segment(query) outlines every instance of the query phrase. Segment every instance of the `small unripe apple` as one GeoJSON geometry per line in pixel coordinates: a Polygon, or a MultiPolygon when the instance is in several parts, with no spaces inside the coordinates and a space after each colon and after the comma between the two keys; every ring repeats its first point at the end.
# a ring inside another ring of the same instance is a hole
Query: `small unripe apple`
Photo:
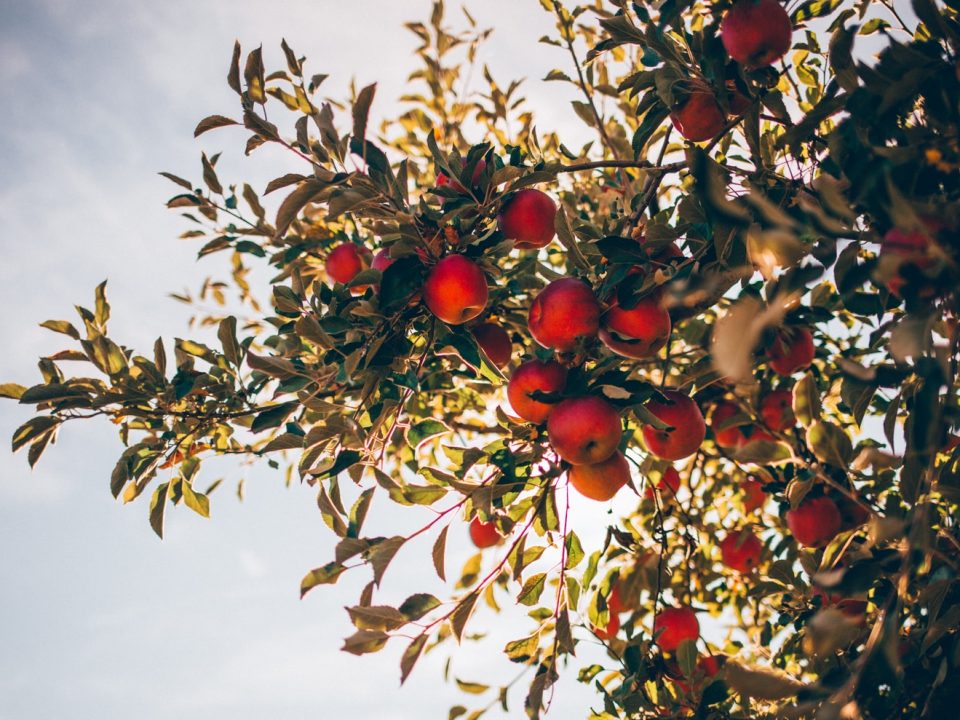
{"type": "Polygon", "coordinates": [[[771,368],[780,375],[789,376],[810,366],[815,355],[815,349],[812,335],[808,329],[801,327],[782,328],[767,351],[771,368]]]}
{"type": "Polygon", "coordinates": [[[507,239],[514,240],[516,249],[534,249],[543,247],[550,243],[555,234],[554,224],[557,208],[550,196],[536,189],[528,188],[519,191],[508,200],[498,216],[498,227],[507,239]]]}
{"type": "Polygon", "coordinates": [[[599,332],[600,339],[612,351],[623,356],[638,359],[653,357],[666,343],[671,333],[671,321],[669,313],[660,304],[659,299],[652,297],[647,297],[640,300],[634,307],[627,309],[620,307],[615,301],[603,316],[603,327],[599,332]]]}
{"type": "Polygon", "coordinates": [[[747,439],[742,430],[742,426],[738,425],[724,426],[727,421],[741,413],[740,407],[734,402],[724,401],[717,404],[711,416],[711,427],[716,444],[723,448],[736,449],[745,443],[747,439]]]}
{"type": "Polygon", "coordinates": [[[823,496],[804,499],[797,508],[791,510],[786,513],[786,521],[792,535],[800,545],[807,547],[822,547],[835,537],[840,531],[842,520],[838,507],[830,498],[823,496]]]}
{"type": "Polygon", "coordinates": [[[532,392],[539,391],[546,393],[559,393],[565,388],[567,377],[567,369],[558,363],[551,361],[530,360],[522,364],[512,373],[507,390],[508,398],[512,408],[522,419],[538,424],[545,422],[557,404],[542,402],[529,397],[532,392]]]}
{"type": "Polygon", "coordinates": [[[748,529],[728,533],[719,545],[723,564],[740,573],[748,573],[753,571],[759,563],[762,550],[762,542],[748,529]]]}
{"type": "Polygon", "coordinates": [[[610,610],[608,624],[603,628],[593,627],[592,630],[595,636],[599,639],[605,641],[609,641],[615,637],[619,631],[620,627],[620,620],[618,615],[610,610]]]}
{"type": "Polygon", "coordinates": [[[498,324],[487,322],[472,327],[471,331],[480,346],[489,358],[498,368],[502,368],[509,364],[512,354],[512,343],[509,333],[498,324]]]}
{"type": "Polygon", "coordinates": [[[699,636],[699,623],[693,610],[686,606],[674,608],[664,608],[656,617],[654,623],[654,633],[657,645],[665,652],[674,652],[684,640],[696,641],[699,636]]]}
{"type": "Polygon", "coordinates": [[[353,243],[343,243],[331,250],[327,257],[325,265],[326,272],[334,281],[345,285],[353,280],[355,276],[369,265],[369,251],[353,243]]]}
{"type": "Polygon", "coordinates": [[[438,262],[431,271],[423,287],[423,299],[427,306],[438,318],[451,325],[459,325],[475,318],[483,312],[488,299],[488,289],[486,276],[479,266],[461,254],[452,254],[445,257],[438,262]]]}
{"type": "Polygon", "coordinates": [[[694,453],[702,444],[706,434],[706,427],[700,408],[688,395],[676,390],[660,390],[665,400],[652,399],[646,403],[646,409],[669,427],[661,430],[649,425],[642,425],[642,433],[648,450],[659,458],[673,461],[682,459],[694,453]]]}
{"type": "Polygon", "coordinates": [[[590,286],[580,280],[573,278],[561,278],[550,283],[537,296],[532,303],[528,319],[528,327],[534,339],[544,347],[565,352],[574,350],[580,340],[596,337],[599,331],[600,305],[590,286]]]}
{"type": "Polygon", "coordinates": [[[620,451],[615,451],[609,458],[596,464],[580,465],[573,465],[568,472],[570,483],[580,494],[590,499],[603,502],[610,500],[630,480],[630,468],[627,460],[620,451]]]}
{"type": "Polygon", "coordinates": [[[693,81],[691,87],[690,92],[679,107],[672,112],[670,116],[673,124],[685,139],[694,142],[700,142],[712,139],[726,126],[726,117],[713,92],[707,84],[701,81],[693,81]]]}
{"type": "Polygon", "coordinates": [[[617,450],[622,434],[622,423],[618,412],[611,404],[597,396],[585,396],[565,400],[556,405],[547,420],[548,437],[552,446],[560,457],[573,465],[596,464],[608,459],[617,450]]]}
{"type": "MultiPolygon", "coordinates": [[[[660,492],[660,497],[665,501],[669,501],[675,497],[680,487],[681,482],[681,478],[679,473],[674,466],[669,466],[663,473],[660,479],[656,484],[656,490],[660,492]]],[[[653,485],[648,482],[644,493],[644,497],[651,501],[655,499],[655,491],[653,485]]]]}
{"type": "Polygon", "coordinates": [[[794,427],[796,422],[796,418],[792,408],[793,394],[790,390],[774,390],[763,397],[760,404],[760,414],[766,426],[774,432],[784,432],[794,427]]]}
{"type": "MultiPolygon", "coordinates": [[[[448,185],[453,189],[461,193],[466,193],[467,189],[457,180],[451,180],[444,172],[439,172],[437,176],[436,187],[442,187],[448,185]]],[[[479,181],[479,179],[486,167],[486,160],[480,159],[475,166],[471,178],[471,185],[476,186],[479,181]]]]}
{"type": "Polygon", "coordinates": [[[720,33],[722,42],[728,54],[735,60],[749,69],[767,67],[783,57],[790,48],[793,30],[789,16],[781,3],[776,0],[737,0],[731,9],[727,11],[721,23],[720,33]]]}
{"type": "Polygon", "coordinates": [[[469,533],[472,541],[477,548],[482,549],[494,546],[503,539],[494,521],[484,522],[477,516],[475,516],[470,523],[469,528],[469,533]]]}

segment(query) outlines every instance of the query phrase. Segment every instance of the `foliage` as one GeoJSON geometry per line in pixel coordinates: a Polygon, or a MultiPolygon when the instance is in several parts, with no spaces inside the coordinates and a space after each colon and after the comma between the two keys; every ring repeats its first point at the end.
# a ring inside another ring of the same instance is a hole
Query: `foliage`
{"type": "MultiPolygon", "coordinates": [[[[319,95],[326,75],[308,75],[304,59],[283,43],[286,69],[267,72],[260,51],[235,48],[227,79],[238,96],[241,115],[204,118],[195,134],[233,126],[247,130],[246,153],[272,143],[297,156],[303,170],[271,180],[263,193],[285,196],[271,218],[253,187],[220,181],[216,156],[202,158],[203,187],[165,173],[182,190],[167,203],[185,214],[201,255],[228,254],[232,281],[207,283],[199,295],[223,305],[232,286],[249,318],[205,315],[199,325],[216,327],[216,342],[176,339],[170,360],[160,339],[150,356],[137,354],[108,335],[110,308],[101,284],[92,310],[77,308],[82,325],[54,320],[43,325],[72,339],[70,348],[41,360],[39,385],[0,384],[0,394],[39,410],[12,438],[33,466],[67,421],[104,415],[117,425],[125,448],[111,475],[111,492],[128,503],[150,489],[149,520],[159,535],[170,504],[209,515],[209,494],[197,486],[203,460],[222,454],[262,459],[315,486],[322,519],[339,538],[335,556],[304,576],[301,593],[368,566],[373,578],[349,612],[356,629],[343,648],[361,655],[410,637],[400,665],[404,680],[425,650],[463,640],[477,603],[523,605],[535,626],[503,652],[529,671],[526,712],[538,717],[566,660],[622,607],[625,624],[606,639],[608,662],[579,669],[601,698],[595,717],[947,717],[958,699],[960,603],[960,452],[950,433],[960,422],[957,394],[960,194],[958,4],[914,0],[915,28],[884,0],[807,0],[792,8],[793,48],[779,65],[748,71],[727,57],[718,33],[727,2],[597,3],[572,7],[541,0],[557,31],[540,41],[570,55],[574,75],[557,68],[545,80],[574,85],[582,95],[572,108],[598,139],[573,151],[526,110],[519,82],[499,83],[482,67],[484,92],[463,94],[486,30],[451,31],[439,0],[429,21],[406,26],[423,42],[401,113],[374,133],[368,119],[376,86],[355,90],[347,106],[319,95]],[[556,357],[570,370],[564,396],[601,395],[618,409],[625,425],[620,447],[634,466],[632,511],[612,519],[602,547],[585,547],[569,524],[567,466],[552,450],[544,427],[522,422],[502,409],[504,377],[464,325],[444,325],[421,302],[420,287],[439,257],[460,252],[484,269],[491,291],[482,319],[504,326],[524,358],[555,356],[532,341],[526,326],[530,302],[547,282],[569,275],[584,279],[603,302],[631,308],[642,298],[660,296],[674,323],[667,349],[645,360],[624,359],[593,338],[556,357]],[[433,567],[445,579],[445,538],[473,516],[494,523],[506,540],[465,564],[449,599],[417,593],[395,608],[375,600],[390,562],[415,535],[434,536],[433,567]],[[680,388],[706,412],[724,400],[737,408],[678,469],[683,481],[676,497],[658,482],[671,464],[646,451],[640,427],[657,422],[646,407],[662,387],[680,388]],[[555,242],[540,251],[518,251],[499,229],[495,218],[516,190],[547,187],[559,200],[555,242]],[[671,606],[689,606],[731,625],[723,645],[686,641],[670,654],[657,649],[653,618],[671,606]],[[699,83],[706,83],[729,121],[712,141],[685,144],[668,121],[699,83]],[[819,496],[835,501],[845,524],[824,547],[803,548],[786,524],[786,513],[819,496]],[[436,508],[433,521],[407,535],[382,537],[364,526],[373,501],[436,508]],[[345,286],[328,278],[324,258],[340,243],[390,250],[387,270],[364,269],[345,286]],[[801,326],[813,332],[817,357],[798,378],[780,376],[768,366],[768,348],[801,326]],[[750,527],[765,546],[757,571],[740,575],[719,563],[721,536],[750,527]],[[799,426],[771,427],[759,404],[774,389],[789,390],[799,426]],[[930,235],[923,257],[881,251],[892,231],[930,235]],[[263,310],[246,279],[250,262],[272,268],[270,310],[263,310]],[[750,442],[723,448],[715,433],[738,426],[750,442]],[[281,126],[267,119],[267,104],[295,116],[281,126]],[[65,374],[63,361],[88,363],[90,376],[65,374]],[[682,257],[662,254],[674,242],[682,257]]],[[[506,702],[508,690],[461,682],[462,690],[506,702]]]]}

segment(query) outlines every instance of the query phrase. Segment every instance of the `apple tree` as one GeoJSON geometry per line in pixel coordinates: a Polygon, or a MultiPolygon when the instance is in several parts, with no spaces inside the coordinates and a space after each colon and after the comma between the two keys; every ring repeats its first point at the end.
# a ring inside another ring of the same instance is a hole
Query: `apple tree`
{"type": "MultiPolygon", "coordinates": [[[[522,99],[522,85],[477,66],[477,49],[488,34],[465,13],[462,30],[452,29],[438,0],[428,21],[406,26],[419,38],[418,66],[394,116],[375,129],[368,120],[376,85],[354,90],[347,102],[324,96],[324,79],[284,42],[281,68],[268,69],[261,50],[234,50],[227,77],[238,105],[200,121],[195,135],[215,130],[249,154],[273,144],[300,165],[261,188],[217,176],[217,156],[202,156],[202,185],[164,173],[179,188],[167,205],[182,214],[200,254],[229,257],[230,280],[206,282],[199,295],[224,311],[198,313],[199,339],[160,340],[143,355],[110,336],[104,284],[77,323],[52,319],[42,325],[69,338],[66,350],[41,359],[38,385],[0,384],[0,394],[38,410],[12,437],[33,466],[67,423],[100,416],[116,424],[124,448],[110,476],[110,492],[128,504],[141,496],[158,536],[172,505],[209,515],[211,489],[202,464],[222,454],[265,463],[316,489],[320,515],[339,542],[301,581],[302,594],[352,572],[371,576],[348,612],[356,628],[343,649],[362,655],[402,642],[401,678],[406,679],[423,653],[470,641],[471,616],[479,604],[525,617],[530,630],[502,650],[522,673],[526,714],[541,716],[561,672],[575,673],[598,693],[591,717],[802,718],[955,718],[960,697],[960,470],[958,386],[960,283],[960,3],[820,0],[668,0],[658,3],[540,1],[556,28],[536,46],[563,64],[544,78],[579,93],[571,108],[595,139],[573,149],[522,99]],[[446,598],[420,592],[395,605],[382,600],[393,558],[421,535],[433,542],[424,566],[449,582],[446,598]],[[569,507],[616,498],[602,544],[582,543],[569,507]],[[410,532],[385,536],[365,522],[373,502],[412,518],[410,532]],[[468,532],[478,551],[457,574],[444,563],[447,535],[468,532]],[[251,288],[248,271],[256,263],[270,269],[270,288],[251,288]],[[603,645],[602,662],[580,662],[586,644],[603,645]],[[707,622],[724,629],[708,642],[700,631],[707,622]],[[464,94],[469,75],[483,87],[464,94]]],[[[508,688],[461,682],[480,705],[454,707],[450,716],[480,717],[492,704],[512,702],[508,688]]]]}

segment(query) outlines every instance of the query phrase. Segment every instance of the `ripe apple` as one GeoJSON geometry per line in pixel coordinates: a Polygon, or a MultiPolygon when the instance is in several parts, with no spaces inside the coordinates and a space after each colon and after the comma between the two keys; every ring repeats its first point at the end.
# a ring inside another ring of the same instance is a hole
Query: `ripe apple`
{"type": "Polygon", "coordinates": [[[700,142],[712,139],[723,129],[726,123],[726,117],[713,92],[707,84],[699,80],[691,81],[690,93],[670,115],[673,124],[685,139],[694,142],[700,142]]]}
{"type": "Polygon", "coordinates": [[[693,610],[688,607],[683,606],[675,608],[666,608],[660,611],[654,621],[654,633],[657,645],[665,652],[674,652],[684,640],[696,641],[699,636],[699,623],[693,610]]]}
{"type": "Polygon", "coordinates": [[[507,395],[512,408],[522,419],[538,424],[545,422],[556,405],[539,401],[530,397],[530,393],[537,391],[548,393],[559,393],[565,388],[567,377],[567,368],[553,361],[530,360],[520,365],[512,374],[507,387],[507,395]]]}
{"type": "Polygon", "coordinates": [[[740,407],[734,402],[724,401],[717,404],[711,416],[711,427],[716,444],[720,447],[724,448],[737,449],[747,441],[740,425],[724,426],[726,421],[741,413],[740,407]]]}
{"type": "Polygon", "coordinates": [[[630,480],[630,468],[627,460],[620,451],[615,451],[609,458],[596,464],[574,465],[570,468],[568,474],[571,485],[581,494],[590,499],[604,502],[609,500],[630,480]]]}
{"type": "Polygon", "coordinates": [[[745,529],[729,533],[719,544],[723,564],[740,573],[748,573],[753,571],[759,563],[762,550],[762,543],[749,529],[745,529]]]}
{"type": "Polygon", "coordinates": [[[614,614],[618,614],[626,610],[622,601],[619,580],[613,587],[607,600],[607,606],[610,613],[614,614]]]}
{"type": "Polygon", "coordinates": [[[474,262],[459,254],[452,254],[445,257],[438,262],[431,271],[423,287],[423,298],[427,306],[438,318],[451,325],[458,325],[473,319],[482,313],[488,300],[488,288],[485,274],[474,262]]]}
{"type": "Polygon", "coordinates": [[[508,199],[498,215],[498,227],[507,239],[514,240],[516,249],[535,249],[543,247],[550,243],[555,234],[554,224],[557,208],[550,196],[539,190],[529,188],[521,190],[508,199]]]}
{"type": "Polygon", "coordinates": [[[648,254],[652,261],[661,264],[669,264],[672,260],[683,258],[683,254],[680,248],[675,242],[671,242],[664,245],[659,244],[655,249],[645,235],[641,235],[638,239],[639,244],[648,254]]]}
{"type": "Polygon", "coordinates": [[[780,375],[789,376],[810,366],[815,355],[815,349],[812,335],[808,329],[801,327],[782,328],[767,351],[771,368],[780,375]]]}
{"type": "Polygon", "coordinates": [[[596,337],[599,331],[600,305],[592,289],[583,281],[573,278],[561,278],[550,283],[537,295],[531,306],[528,319],[528,326],[532,336],[541,346],[565,352],[574,350],[579,340],[596,337]]]}
{"type": "MultiPolygon", "coordinates": [[[[720,669],[720,661],[726,656],[716,655],[706,655],[699,658],[695,675],[692,679],[694,687],[698,688],[710,678],[716,676],[720,669]]],[[[686,680],[678,664],[674,661],[668,661],[667,666],[667,675],[684,694],[691,692],[691,686],[686,680]]]]}
{"type": "MultiPolygon", "coordinates": [[[[444,172],[439,172],[437,176],[436,187],[442,187],[448,185],[453,189],[461,193],[466,193],[467,189],[457,180],[451,180],[444,172]]],[[[486,160],[480,159],[475,166],[474,170],[471,177],[471,185],[476,186],[480,178],[486,167],[486,160]]]]}
{"type": "Polygon", "coordinates": [[[494,521],[484,522],[477,516],[475,516],[470,523],[469,528],[469,533],[472,541],[477,548],[482,549],[496,545],[503,539],[494,521]]]}
{"type": "Polygon", "coordinates": [[[821,607],[835,607],[846,616],[854,619],[862,617],[866,612],[868,604],[867,600],[860,598],[848,598],[841,594],[837,593],[830,593],[822,588],[816,587],[813,592],[813,597],[819,597],[821,600],[821,607]]]}
{"type": "Polygon", "coordinates": [[[388,248],[383,248],[374,255],[371,265],[373,269],[383,272],[395,262],[395,259],[391,257],[388,248]]]}
{"type": "Polygon", "coordinates": [[[328,275],[336,282],[347,285],[361,271],[369,266],[369,251],[353,243],[343,243],[331,250],[326,259],[325,268],[328,275]]]}
{"type": "Polygon", "coordinates": [[[835,502],[826,496],[804,499],[797,508],[791,510],[786,513],[786,521],[791,533],[799,544],[806,547],[822,547],[835,537],[840,531],[842,520],[840,512],[835,502]]]}
{"type": "Polygon", "coordinates": [[[472,327],[471,331],[480,346],[489,358],[498,368],[502,368],[509,364],[512,354],[512,343],[509,333],[498,324],[487,322],[472,327]]]}
{"type": "Polygon", "coordinates": [[[840,531],[842,532],[860,527],[869,521],[870,517],[870,513],[865,507],[846,496],[838,493],[834,500],[840,513],[841,519],[840,531]]]}
{"type": "Polygon", "coordinates": [[[760,414],[766,426],[774,432],[783,432],[795,427],[796,419],[792,408],[793,394],[790,390],[775,390],[765,395],[760,404],[760,414]]]}
{"type": "Polygon", "coordinates": [[[700,408],[688,395],[676,390],[667,389],[660,391],[666,400],[652,399],[646,403],[646,409],[669,427],[661,430],[649,425],[642,425],[642,433],[648,449],[651,453],[663,459],[673,461],[682,459],[694,453],[702,445],[706,432],[706,427],[700,408]]]}
{"type": "MultiPolygon", "coordinates": [[[[932,244],[931,235],[936,235],[940,228],[940,222],[926,218],[925,223],[931,234],[918,230],[907,232],[894,228],[887,232],[882,241],[880,251],[880,261],[884,264],[888,263],[893,266],[894,271],[885,284],[891,294],[899,297],[908,281],[901,273],[901,268],[911,265],[921,270],[932,267],[936,260],[929,254],[932,244]]],[[[918,297],[932,297],[935,288],[927,286],[918,289],[918,297]]]]}
{"type": "Polygon", "coordinates": [[[778,0],[737,0],[722,20],[720,29],[721,39],[725,49],[732,58],[749,69],[767,67],[783,57],[790,48],[793,30],[789,16],[778,0]]]}
{"type": "Polygon", "coordinates": [[[742,502],[747,513],[751,513],[763,507],[766,503],[767,499],[767,495],[763,484],[751,477],[744,481],[741,485],[741,489],[743,496],[742,502]]]}
{"type": "Polygon", "coordinates": [[[596,627],[592,628],[594,634],[599,640],[608,641],[614,638],[620,630],[620,620],[618,615],[610,610],[609,615],[609,619],[605,628],[600,628],[596,627]]]}
{"type": "Polygon", "coordinates": [[[597,396],[584,396],[565,400],[555,406],[547,420],[548,437],[552,446],[560,457],[573,465],[589,465],[605,461],[617,450],[622,434],[622,424],[618,411],[608,402],[597,396]]]}
{"type": "MultiPolygon", "coordinates": [[[[661,498],[668,501],[675,497],[679,489],[681,482],[681,477],[675,467],[669,466],[663,473],[660,479],[656,484],[656,490],[659,491],[661,498]]],[[[655,493],[653,485],[648,482],[644,493],[644,497],[651,501],[655,499],[655,493]]]]}
{"type": "Polygon", "coordinates": [[[603,317],[603,327],[599,332],[600,339],[610,350],[623,356],[638,359],[653,357],[666,343],[671,333],[671,321],[669,313],[660,304],[659,299],[652,297],[642,298],[633,308],[623,310],[615,300],[603,317]]]}

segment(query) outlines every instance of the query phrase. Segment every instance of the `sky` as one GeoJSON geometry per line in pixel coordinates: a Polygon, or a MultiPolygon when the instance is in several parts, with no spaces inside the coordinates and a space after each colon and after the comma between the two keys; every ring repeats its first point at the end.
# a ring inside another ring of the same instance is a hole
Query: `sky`
{"type": "MultiPolygon", "coordinates": [[[[182,509],[169,512],[163,542],[148,528],[146,498],[126,508],[109,495],[109,474],[122,447],[112,425],[90,422],[67,428],[32,473],[23,456],[0,451],[0,720],[171,718],[348,717],[383,720],[446,718],[447,708],[466,698],[440,678],[446,652],[425,656],[404,688],[399,689],[399,644],[360,659],[337,650],[352,628],[343,607],[353,602],[369,578],[357,574],[299,600],[298,583],[304,572],[332,558],[333,536],[322,523],[312,488],[286,487],[272,470],[221,463],[216,470],[228,480],[214,496],[211,521],[182,509]],[[231,489],[245,477],[245,500],[239,503],[231,489]]],[[[156,174],[162,170],[197,179],[200,151],[225,152],[218,168],[223,181],[248,180],[261,191],[268,178],[299,169],[287,158],[263,149],[243,157],[244,133],[227,129],[193,140],[196,121],[211,113],[237,114],[236,98],[223,82],[235,37],[248,49],[263,43],[267,66],[282,66],[281,37],[308,58],[311,71],[329,73],[328,93],[343,96],[350,81],[379,83],[375,115],[403,93],[416,41],[401,24],[428,16],[429,1],[186,0],[132,3],[128,0],[0,0],[0,78],[5,96],[0,148],[0,318],[0,335],[8,340],[0,359],[0,382],[38,383],[36,359],[64,348],[63,338],[38,327],[44,319],[75,319],[73,304],[91,305],[94,286],[106,278],[113,311],[110,335],[145,352],[157,336],[184,336],[190,311],[168,296],[224,269],[218,259],[196,263],[196,245],[177,239],[185,223],[163,204],[177,189],[156,174]]],[[[482,54],[498,78],[527,77],[527,95],[542,119],[577,144],[578,121],[559,87],[538,81],[553,67],[567,67],[564,53],[535,41],[550,30],[550,21],[535,0],[473,2],[467,5],[482,26],[497,28],[482,54]]],[[[529,632],[529,621],[517,612],[509,622],[485,622],[495,630],[480,650],[470,647],[456,656],[452,671],[463,680],[508,679],[517,670],[498,653],[505,641],[529,632]]],[[[432,582],[437,595],[446,589],[430,576],[429,541],[402,553],[387,574],[385,601],[396,601],[432,582]]],[[[551,718],[580,718],[596,696],[567,673],[557,692],[551,718]]],[[[7,438],[31,413],[13,402],[1,401],[0,437],[7,438]]],[[[607,507],[580,511],[577,530],[585,539],[602,534],[607,507]]],[[[464,532],[451,531],[447,567],[457,569],[470,554],[464,532]]],[[[368,525],[425,522],[375,507],[368,525]]],[[[512,718],[520,712],[521,695],[514,693],[512,718]]]]}

